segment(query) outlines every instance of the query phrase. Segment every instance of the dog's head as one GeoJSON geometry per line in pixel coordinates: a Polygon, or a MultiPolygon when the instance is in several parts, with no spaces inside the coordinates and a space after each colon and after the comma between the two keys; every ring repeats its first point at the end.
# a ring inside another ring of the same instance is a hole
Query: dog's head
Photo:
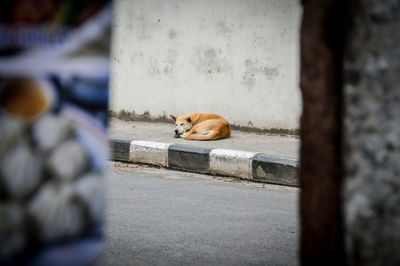
{"type": "Polygon", "coordinates": [[[171,118],[174,119],[175,123],[175,132],[174,130],[175,135],[174,135],[176,138],[183,137],[181,136],[192,128],[192,122],[190,116],[186,115],[187,116],[175,116],[171,114],[171,118]]]}

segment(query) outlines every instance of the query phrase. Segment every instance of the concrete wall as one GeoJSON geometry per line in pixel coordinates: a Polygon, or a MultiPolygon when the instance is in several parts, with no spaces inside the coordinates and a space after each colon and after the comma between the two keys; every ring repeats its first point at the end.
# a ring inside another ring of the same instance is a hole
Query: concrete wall
{"type": "Polygon", "coordinates": [[[297,129],[302,106],[299,85],[299,29],[302,9],[298,0],[263,0],[259,1],[225,0],[208,0],[204,1],[192,0],[162,1],[117,0],[115,4],[115,19],[113,43],[113,71],[111,105],[111,110],[117,113],[123,110],[134,113],[133,118],[145,113],[151,118],[169,117],[170,113],[178,115],[200,111],[220,114],[229,120],[233,125],[270,129],[297,129]]]}

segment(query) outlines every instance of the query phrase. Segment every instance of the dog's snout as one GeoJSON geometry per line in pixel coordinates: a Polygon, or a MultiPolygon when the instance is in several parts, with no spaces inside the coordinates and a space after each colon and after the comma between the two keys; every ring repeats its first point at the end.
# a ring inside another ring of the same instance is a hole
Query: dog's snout
{"type": "Polygon", "coordinates": [[[178,133],[178,129],[175,129],[175,133],[177,134],[178,133]]]}

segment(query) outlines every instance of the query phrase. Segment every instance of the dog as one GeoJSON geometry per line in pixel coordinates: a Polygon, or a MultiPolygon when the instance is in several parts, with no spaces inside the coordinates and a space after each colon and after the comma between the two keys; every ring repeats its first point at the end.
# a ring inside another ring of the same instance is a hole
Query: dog
{"type": "Polygon", "coordinates": [[[210,114],[199,112],[193,113],[182,116],[178,116],[170,115],[173,120],[175,120],[175,138],[183,138],[186,140],[215,140],[219,139],[228,138],[231,136],[231,130],[229,122],[220,116],[215,114],[210,114]]]}

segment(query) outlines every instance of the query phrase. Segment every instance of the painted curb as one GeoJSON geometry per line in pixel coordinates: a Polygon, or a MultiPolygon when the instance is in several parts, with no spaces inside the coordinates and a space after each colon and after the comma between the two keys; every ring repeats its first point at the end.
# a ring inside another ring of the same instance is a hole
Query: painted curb
{"type": "Polygon", "coordinates": [[[269,183],[278,184],[283,184],[293,186],[299,186],[298,177],[298,168],[297,161],[293,159],[281,158],[276,158],[269,156],[261,154],[256,154],[253,159],[252,164],[252,176],[254,181],[269,183]]]}
{"type": "Polygon", "coordinates": [[[227,176],[231,176],[252,181],[290,186],[299,186],[298,177],[298,163],[296,159],[273,157],[258,153],[224,149],[214,149],[202,148],[176,144],[156,142],[150,141],[110,139],[111,160],[115,160],[148,164],[161,166],[175,169],[200,173],[227,176]]]}
{"type": "Polygon", "coordinates": [[[112,139],[110,142],[109,147],[110,145],[110,155],[111,159],[115,160],[128,161],[129,161],[130,145],[131,141],[125,140],[116,139],[112,139]]]}
{"type": "Polygon", "coordinates": [[[249,180],[252,180],[252,165],[253,157],[257,154],[255,153],[242,151],[223,149],[213,149],[210,153],[210,170],[211,174],[228,175],[238,177],[249,180]]]}
{"type": "Polygon", "coordinates": [[[207,149],[194,147],[183,145],[174,144],[169,147],[168,156],[168,167],[176,169],[189,171],[193,172],[204,173],[209,173],[209,155],[212,149],[207,149]]]}
{"type": "Polygon", "coordinates": [[[129,162],[135,162],[144,163],[166,167],[168,166],[168,149],[171,144],[169,143],[162,143],[150,141],[136,141],[134,140],[130,142],[129,162]]]}

